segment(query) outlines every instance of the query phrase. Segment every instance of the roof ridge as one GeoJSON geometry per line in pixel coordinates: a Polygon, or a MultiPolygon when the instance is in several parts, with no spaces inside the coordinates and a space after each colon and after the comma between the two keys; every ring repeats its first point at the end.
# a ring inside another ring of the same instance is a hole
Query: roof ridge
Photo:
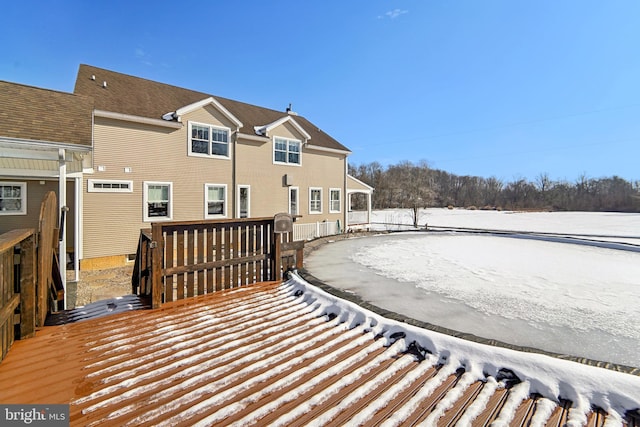
{"type": "MultiPolygon", "coordinates": [[[[282,111],[252,103],[242,101],[197,90],[185,87],[159,81],[143,77],[141,77],[112,70],[87,64],[80,64],[80,67],[85,67],[99,70],[129,78],[146,81],[147,82],[177,89],[189,91],[196,94],[201,94],[207,97],[212,97],[218,100],[222,100],[270,111],[281,114],[285,116],[289,113],[282,111]]],[[[298,114],[294,117],[300,117],[304,118],[304,116],[298,114]]]]}

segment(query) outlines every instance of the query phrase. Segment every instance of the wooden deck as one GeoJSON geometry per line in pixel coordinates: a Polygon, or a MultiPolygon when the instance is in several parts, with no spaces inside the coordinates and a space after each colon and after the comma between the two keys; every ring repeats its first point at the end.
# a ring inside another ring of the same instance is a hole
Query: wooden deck
{"type": "MultiPolygon", "coordinates": [[[[259,425],[382,425],[414,425],[426,421],[432,425],[484,426],[498,420],[501,425],[526,426],[530,425],[563,426],[571,417],[586,421],[582,425],[601,426],[616,419],[595,408],[584,414],[567,402],[529,395],[529,383],[516,380],[506,372],[496,377],[467,373],[457,362],[438,364],[438,360],[411,347],[400,333],[389,337],[375,336],[368,325],[350,327],[338,316],[326,316],[322,307],[302,300],[291,285],[274,283],[262,283],[164,304],[161,309],[132,311],[39,330],[35,338],[16,342],[0,367],[0,403],[70,403],[71,425],[93,426],[154,425],[259,425]]],[[[630,416],[613,425],[638,427],[638,420],[630,416]]]]}

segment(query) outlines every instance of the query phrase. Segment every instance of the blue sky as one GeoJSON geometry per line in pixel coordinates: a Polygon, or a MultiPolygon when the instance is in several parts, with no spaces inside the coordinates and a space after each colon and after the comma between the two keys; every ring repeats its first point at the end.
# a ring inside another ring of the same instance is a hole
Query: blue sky
{"type": "Polygon", "coordinates": [[[357,164],[377,161],[384,165],[425,159],[431,167],[462,175],[494,176],[509,181],[547,173],[552,179],[576,180],[580,175],[592,178],[617,175],[629,180],[640,180],[640,3],[636,0],[593,1],[589,0],[477,0],[250,1],[24,1],[6,3],[0,15],[0,80],[71,92],[80,62],[283,111],[289,105],[353,151],[350,162],[357,164]]]}

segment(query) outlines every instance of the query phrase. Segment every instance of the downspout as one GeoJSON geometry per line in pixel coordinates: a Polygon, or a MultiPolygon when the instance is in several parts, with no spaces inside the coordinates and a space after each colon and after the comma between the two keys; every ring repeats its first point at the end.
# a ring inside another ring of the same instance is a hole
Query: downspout
{"type": "Polygon", "coordinates": [[[342,229],[345,234],[348,229],[349,225],[347,221],[348,221],[348,212],[351,204],[350,197],[348,190],[348,157],[349,156],[345,155],[344,185],[344,189],[343,192],[344,196],[344,200],[341,201],[343,205],[343,225],[342,229]]]}

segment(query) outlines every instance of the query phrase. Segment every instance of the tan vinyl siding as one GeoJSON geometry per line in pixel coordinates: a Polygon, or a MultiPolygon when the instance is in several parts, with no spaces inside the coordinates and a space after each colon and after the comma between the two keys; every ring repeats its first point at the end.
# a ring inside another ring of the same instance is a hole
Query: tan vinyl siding
{"type": "Polygon", "coordinates": [[[250,186],[250,217],[271,216],[279,212],[287,212],[289,208],[289,191],[283,180],[288,174],[299,191],[299,223],[344,220],[345,177],[346,155],[302,147],[301,165],[273,164],[273,135],[303,141],[304,137],[288,122],[270,131],[270,139],[266,142],[242,140],[234,144],[236,127],[210,104],[183,116],[181,129],[167,128],[97,117],[94,128],[94,174],[85,174],[83,191],[84,197],[84,259],[135,253],[140,229],[150,227],[150,223],[143,221],[144,182],[161,182],[172,183],[173,220],[204,220],[205,183],[227,185],[226,216],[232,218],[237,216],[237,206],[235,200],[239,185],[250,186]],[[230,128],[229,159],[189,155],[188,135],[189,121],[230,128]],[[87,192],[87,179],[106,180],[125,180],[133,182],[133,191],[129,193],[87,192]],[[309,215],[309,187],[322,188],[322,214],[309,215]],[[340,213],[329,213],[330,188],[341,188],[342,208],[340,213]],[[234,155],[237,159],[234,183],[234,155]],[[131,173],[125,173],[125,168],[131,168],[131,173]]]}
{"type": "MultiPolygon", "coordinates": [[[[187,123],[180,129],[171,129],[101,118],[96,118],[94,130],[95,143],[94,158],[94,174],[85,174],[84,193],[84,257],[88,258],[135,253],[140,229],[150,227],[150,223],[143,221],[143,198],[144,182],[173,182],[173,220],[204,220],[204,183],[231,184],[232,162],[228,160],[188,156],[187,123]],[[114,180],[133,180],[133,191],[129,193],[87,193],[87,179],[114,180]],[[131,168],[131,173],[125,173],[124,168],[131,168]],[[99,171],[100,166],[104,167],[105,171],[99,171]]],[[[214,124],[210,115],[197,115],[201,110],[193,114],[201,122],[214,124]]],[[[231,202],[228,196],[227,205],[231,202]]]]}
{"type": "Polygon", "coordinates": [[[302,140],[304,139],[291,123],[286,122],[272,130],[271,129],[270,136],[276,136],[293,139],[302,140]]]}
{"type": "Polygon", "coordinates": [[[238,154],[239,161],[237,174],[238,184],[251,184],[251,216],[270,216],[277,212],[288,212],[289,191],[284,182],[284,175],[290,175],[293,186],[299,188],[299,214],[303,216],[298,221],[302,223],[309,222],[343,220],[344,208],[341,213],[329,213],[329,188],[342,188],[342,197],[344,200],[345,155],[309,149],[303,146],[302,150],[301,165],[285,165],[273,163],[273,136],[295,139],[303,141],[303,137],[289,123],[273,129],[270,133],[270,140],[264,143],[252,142],[241,140],[238,144],[238,154]],[[309,215],[309,187],[322,188],[322,214],[309,215]]]}
{"type": "Polygon", "coordinates": [[[193,121],[217,126],[228,127],[233,131],[235,130],[235,126],[229,119],[225,117],[211,105],[206,105],[206,106],[183,116],[182,121],[186,128],[187,121],[193,121]]]}
{"type": "Polygon", "coordinates": [[[347,179],[347,185],[348,189],[353,190],[371,191],[371,188],[365,185],[361,182],[357,180],[350,176],[348,176],[347,179]]]}

